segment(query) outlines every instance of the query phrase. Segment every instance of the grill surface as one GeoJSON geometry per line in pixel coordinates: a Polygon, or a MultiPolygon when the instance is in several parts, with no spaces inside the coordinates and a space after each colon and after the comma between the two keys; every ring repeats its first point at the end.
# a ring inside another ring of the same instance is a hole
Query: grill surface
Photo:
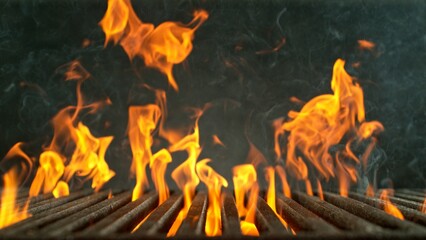
{"type": "MultiPolygon", "coordinates": [[[[158,195],[152,191],[136,201],[131,202],[131,192],[119,190],[107,191],[96,193],[87,190],[70,194],[66,197],[55,199],[49,193],[32,199],[28,211],[33,216],[0,231],[0,239],[160,239],[165,237],[169,229],[183,206],[183,198],[181,194],[172,194],[170,198],[158,207],[158,195]]],[[[260,233],[260,238],[275,239],[386,239],[409,238],[426,239],[426,214],[420,212],[426,192],[422,190],[410,190],[402,189],[395,192],[395,197],[389,198],[400,209],[406,220],[400,220],[382,211],[384,205],[382,200],[368,197],[355,193],[350,193],[348,198],[344,198],[334,193],[328,192],[323,193],[324,201],[314,196],[309,196],[304,193],[296,191],[292,193],[292,200],[283,196],[278,196],[276,201],[277,211],[289,225],[289,229],[285,228],[272,210],[261,197],[258,201],[256,216],[256,225],[260,233]]],[[[208,200],[206,192],[198,192],[187,215],[174,238],[186,239],[191,238],[205,238],[204,227],[206,219],[208,200]]],[[[223,199],[224,203],[222,209],[222,239],[247,239],[253,237],[243,236],[240,230],[238,213],[232,193],[225,192],[223,199]]],[[[21,194],[17,202],[21,205],[25,204],[26,194],[21,194]]]]}

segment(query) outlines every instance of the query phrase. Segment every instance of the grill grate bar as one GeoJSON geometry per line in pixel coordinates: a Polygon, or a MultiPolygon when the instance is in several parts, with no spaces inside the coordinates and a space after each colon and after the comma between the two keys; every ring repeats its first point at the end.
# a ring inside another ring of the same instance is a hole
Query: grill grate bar
{"type": "Polygon", "coordinates": [[[280,195],[277,199],[277,210],[280,214],[287,222],[293,230],[297,232],[301,231],[316,232],[336,233],[340,231],[335,227],[322,219],[293,200],[280,195]]]}
{"type": "Polygon", "coordinates": [[[188,234],[193,235],[204,235],[204,228],[206,220],[207,215],[207,211],[208,201],[207,193],[203,192],[199,192],[195,197],[189,210],[187,216],[183,221],[181,225],[176,233],[177,236],[187,236],[188,234]]]}
{"type": "Polygon", "coordinates": [[[397,197],[412,201],[418,203],[420,203],[421,206],[425,200],[425,196],[422,197],[418,196],[413,196],[408,194],[396,192],[394,195],[397,197]]]}
{"type": "Polygon", "coordinates": [[[296,201],[306,208],[323,218],[327,221],[342,229],[351,231],[364,232],[381,232],[383,229],[380,227],[367,221],[344,210],[324,201],[323,201],[316,197],[309,196],[303,193],[299,192],[293,192],[292,195],[296,201]]]}
{"type": "Polygon", "coordinates": [[[80,235],[91,234],[97,234],[105,236],[109,234],[128,231],[129,232],[144,218],[158,205],[158,194],[153,192],[147,194],[136,200],[129,203],[123,207],[114,212],[110,215],[83,231],[80,235]]]}
{"type": "Polygon", "coordinates": [[[65,204],[73,201],[82,197],[87,196],[94,192],[91,190],[84,190],[86,191],[81,191],[73,193],[66,197],[55,199],[47,199],[31,205],[28,211],[30,214],[35,215],[37,214],[45,211],[65,204]]]}
{"type": "MultiPolygon", "coordinates": [[[[40,227],[44,226],[54,221],[68,216],[105,199],[108,197],[108,192],[103,192],[97,193],[87,196],[72,202],[69,202],[65,204],[52,209],[47,210],[44,212],[33,216],[15,224],[4,229],[0,230],[0,235],[21,235],[26,232],[30,230],[36,231],[40,227]]],[[[61,199],[55,199],[59,201],[61,199]]],[[[55,200],[53,198],[53,203],[55,200]]]]}
{"type": "MultiPolygon", "coordinates": [[[[419,211],[399,205],[394,203],[396,206],[401,212],[406,220],[407,220],[426,226],[426,214],[424,214],[419,211]]],[[[357,193],[349,193],[349,197],[365,203],[372,206],[382,209],[384,209],[384,201],[381,200],[376,198],[367,197],[357,193]]]]}
{"type": "Polygon", "coordinates": [[[131,200],[131,195],[129,192],[125,192],[112,197],[113,198],[103,200],[100,204],[96,204],[74,214],[49,225],[45,227],[41,230],[42,233],[46,233],[53,236],[59,236],[62,234],[67,234],[82,228],[90,223],[108,215],[108,214],[126,204],[131,200]]]}
{"type": "MultiPolygon", "coordinates": [[[[112,192],[108,191],[93,193],[89,191],[81,191],[66,197],[55,199],[47,196],[40,197],[39,202],[31,203],[32,211],[38,210],[33,216],[0,231],[0,239],[18,238],[33,239],[62,239],[66,236],[74,240],[103,239],[163,239],[175,221],[183,206],[183,196],[179,194],[172,194],[165,202],[158,206],[158,194],[154,192],[149,192],[136,201],[131,201],[131,191],[124,192],[117,190],[112,192]],[[49,210],[48,206],[56,206],[49,210]]],[[[403,214],[411,217],[403,221],[389,215],[382,210],[383,203],[380,199],[370,198],[354,193],[349,194],[350,198],[344,198],[335,193],[327,192],[323,193],[325,201],[298,191],[292,193],[293,200],[278,194],[276,201],[277,212],[298,235],[293,235],[263,198],[259,196],[257,205],[255,223],[261,238],[272,239],[362,239],[412,238],[425,239],[426,233],[426,228],[421,225],[426,215],[417,210],[397,205],[403,214]]],[[[202,239],[206,238],[204,230],[206,222],[208,203],[208,193],[199,191],[195,196],[186,217],[179,228],[174,239],[202,239]]],[[[221,239],[250,239],[254,237],[241,235],[240,220],[232,192],[223,192],[222,199],[222,234],[221,239]]],[[[398,198],[406,200],[401,194],[398,198]]]]}
{"type": "Polygon", "coordinates": [[[394,217],[388,214],[381,210],[356,200],[339,196],[339,195],[327,192],[324,192],[323,195],[325,200],[330,203],[351,213],[369,221],[376,224],[386,228],[403,230],[408,231],[423,231],[423,227],[417,225],[408,221],[404,221],[394,217]]]}
{"type": "Polygon", "coordinates": [[[155,235],[164,236],[172,225],[174,220],[179,213],[183,205],[183,196],[180,194],[174,194],[176,195],[171,195],[168,199],[157,208],[145,219],[143,223],[133,234],[140,235],[151,236],[155,235]]]}
{"type": "Polygon", "coordinates": [[[241,236],[241,234],[240,221],[238,211],[235,202],[234,198],[231,193],[227,192],[223,192],[223,201],[221,214],[222,220],[222,234],[225,236],[231,236],[229,237],[236,236],[234,237],[241,236]]]}
{"type": "Polygon", "coordinates": [[[408,189],[400,189],[395,192],[397,193],[402,193],[406,195],[415,196],[422,198],[423,198],[423,202],[426,196],[426,192],[419,191],[415,191],[408,189]]]}

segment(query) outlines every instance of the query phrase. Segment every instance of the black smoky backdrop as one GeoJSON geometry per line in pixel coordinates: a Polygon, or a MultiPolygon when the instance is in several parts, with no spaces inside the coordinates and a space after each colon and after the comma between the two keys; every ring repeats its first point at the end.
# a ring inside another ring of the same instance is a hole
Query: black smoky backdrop
{"type": "MultiPolygon", "coordinates": [[[[201,144],[204,148],[200,158],[212,158],[211,165],[231,182],[231,167],[245,162],[251,141],[270,162],[274,162],[272,121],[287,114],[290,109],[300,110],[300,106],[289,101],[292,95],[306,102],[317,95],[331,93],[330,83],[333,64],[338,57],[346,60],[346,70],[357,79],[364,90],[364,95],[367,120],[377,120],[383,123],[385,130],[380,136],[378,147],[384,152],[374,164],[380,186],[425,188],[426,178],[426,1],[306,1],[270,0],[266,1],[192,0],[183,1],[157,0],[132,0],[133,7],[141,20],[156,25],[166,21],[190,22],[194,9],[208,10],[209,18],[195,33],[193,51],[183,63],[174,67],[174,74],[180,89],[178,93],[168,86],[166,77],[156,70],[145,67],[142,59],[130,61],[120,46],[108,45],[104,50],[104,35],[98,23],[104,15],[107,5],[107,0],[13,0],[0,0],[0,156],[4,156],[18,140],[27,143],[25,148],[31,156],[37,157],[43,147],[49,144],[52,134],[50,119],[63,107],[76,104],[75,81],[64,81],[64,72],[69,62],[77,59],[92,76],[83,83],[83,93],[90,102],[109,98],[113,104],[92,115],[86,115],[81,119],[97,137],[111,135],[115,137],[107,153],[106,159],[109,165],[117,174],[111,181],[110,186],[133,186],[129,176],[131,153],[126,134],[128,107],[153,102],[153,94],[143,84],[167,91],[168,111],[168,127],[189,129],[193,123],[190,118],[192,107],[202,108],[207,103],[211,105],[200,120],[201,144]],[[371,52],[358,47],[358,39],[364,39],[377,44],[371,52]],[[213,144],[214,133],[221,139],[225,147],[213,144]]],[[[183,161],[184,157],[175,154],[177,160],[168,165],[168,173],[183,161]]]]}

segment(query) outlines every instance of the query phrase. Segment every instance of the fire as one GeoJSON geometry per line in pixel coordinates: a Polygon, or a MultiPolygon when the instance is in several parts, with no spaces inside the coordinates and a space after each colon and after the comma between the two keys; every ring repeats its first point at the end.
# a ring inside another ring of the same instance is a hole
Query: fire
{"type": "Polygon", "coordinates": [[[324,200],[323,192],[322,187],[320,180],[317,179],[317,193],[318,197],[322,200],[324,200]]]}
{"type": "Polygon", "coordinates": [[[211,160],[206,159],[201,161],[196,164],[196,170],[200,180],[207,186],[208,192],[208,200],[209,206],[208,206],[206,223],[205,228],[205,232],[207,236],[219,236],[222,234],[221,225],[221,190],[222,186],[227,188],[228,184],[225,178],[224,178],[216,172],[209,166],[206,164],[211,160]]]}
{"type": "Polygon", "coordinates": [[[29,202],[28,200],[22,207],[17,206],[15,202],[19,185],[22,181],[24,177],[26,177],[29,170],[24,163],[29,165],[30,169],[32,166],[32,160],[22,151],[21,147],[22,143],[18,142],[9,151],[4,158],[3,161],[7,160],[9,161],[17,157],[25,161],[25,162],[20,164],[21,170],[19,174],[17,166],[10,168],[7,172],[3,174],[3,189],[1,198],[0,213],[0,229],[27,218],[31,216],[31,215],[27,213],[29,202]]]}
{"type": "Polygon", "coordinates": [[[184,197],[184,206],[169,231],[167,236],[174,236],[184,218],[185,218],[188,212],[192,202],[192,199],[195,193],[195,190],[200,181],[195,170],[198,157],[202,150],[199,144],[199,133],[198,120],[202,114],[202,110],[197,113],[194,130],[192,134],[186,136],[178,142],[171,146],[169,149],[171,152],[182,151],[186,151],[188,155],[187,159],[175,169],[173,170],[172,175],[173,180],[174,180],[183,193],[184,197]]]}
{"type": "Polygon", "coordinates": [[[275,213],[277,217],[286,228],[287,228],[288,225],[284,219],[277,213],[276,208],[276,198],[275,179],[275,172],[274,167],[270,166],[269,166],[265,168],[265,176],[268,183],[268,187],[266,197],[267,203],[275,213]]]}
{"type": "Polygon", "coordinates": [[[241,230],[243,234],[248,235],[258,236],[259,234],[255,225],[255,213],[257,205],[257,199],[259,191],[259,187],[257,181],[257,175],[253,164],[244,164],[242,165],[238,165],[233,168],[233,175],[234,191],[237,209],[240,217],[241,218],[245,217],[243,221],[241,221],[241,230]],[[246,193],[249,193],[249,197],[247,207],[244,203],[246,193]]]}
{"type": "Polygon", "coordinates": [[[421,210],[422,213],[426,214],[426,197],[425,197],[421,210]]]}
{"type": "Polygon", "coordinates": [[[159,205],[165,201],[169,196],[169,190],[164,178],[167,166],[167,164],[171,162],[172,158],[169,152],[165,149],[162,149],[153,155],[151,161],[150,160],[151,175],[156,189],[159,194],[159,205]]]}
{"type": "Polygon", "coordinates": [[[131,170],[132,173],[136,175],[136,184],[133,190],[132,199],[135,200],[143,195],[144,191],[148,186],[148,181],[146,173],[146,166],[152,162],[152,155],[151,148],[153,141],[151,134],[155,129],[158,121],[161,115],[161,112],[158,106],[153,104],[150,104],[145,106],[133,106],[129,107],[129,115],[128,134],[133,156],[131,170]]]}
{"type": "Polygon", "coordinates": [[[208,13],[202,10],[194,12],[194,17],[192,21],[186,25],[178,22],[165,22],[156,27],[152,24],[142,22],[135,13],[131,4],[130,0],[109,0],[107,10],[103,18],[99,24],[102,28],[105,34],[105,45],[112,40],[115,45],[119,43],[131,59],[137,56],[143,59],[146,66],[158,69],[167,76],[170,85],[176,90],[178,90],[178,86],[172,74],[173,66],[180,63],[185,60],[192,50],[193,47],[192,42],[196,30],[208,19],[208,13]]]}
{"type": "Polygon", "coordinates": [[[291,198],[291,190],[287,180],[287,176],[284,169],[281,165],[277,165],[275,168],[275,170],[280,178],[282,185],[283,191],[282,189],[284,196],[286,196],[287,198],[291,198]]]}
{"type": "Polygon", "coordinates": [[[391,202],[389,199],[388,194],[389,196],[389,191],[385,189],[381,192],[380,199],[384,201],[384,211],[389,214],[393,216],[402,220],[404,220],[404,217],[398,208],[393,204],[391,202]]]}
{"type": "MultiPolygon", "coordinates": [[[[307,181],[308,177],[308,167],[306,161],[310,162],[318,173],[328,181],[330,177],[339,177],[342,195],[347,195],[347,190],[349,187],[349,181],[356,181],[356,172],[353,165],[362,162],[363,166],[366,167],[368,157],[376,142],[373,135],[383,130],[382,124],[376,121],[370,122],[365,122],[365,116],[363,92],[358,83],[345,71],[344,66],[345,62],[339,58],[334,65],[331,86],[334,94],[326,94],[315,97],[306,103],[299,112],[291,111],[287,114],[290,120],[285,122],[279,127],[275,127],[275,145],[276,147],[280,136],[287,135],[286,161],[286,167],[294,177],[299,180],[304,180],[308,191],[311,187],[307,181]],[[354,144],[358,144],[363,140],[371,140],[360,161],[352,152],[350,147],[354,144]],[[340,150],[334,156],[330,153],[329,149],[340,144],[346,139],[350,139],[346,142],[346,148],[340,150]]],[[[279,158],[281,151],[279,148],[275,147],[275,151],[279,158]]]]}
{"type": "Polygon", "coordinates": [[[76,94],[77,98],[77,105],[67,107],[61,110],[52,120],[54,135],[49,147],[40,155],[39,160],[40,165],[30,188],[30,196],[36,196],[41,192],[46,193],[55,191],[55,197],[63,196],[69,194],[69,186],[66,184],[75,176],[81,177],[85,180],[92,179],[92,187],[97,191],[108,181],[115,175],[115,172],[109,169],[104,157],[107,149],[113,138],[112,136],[96,138],[91,133],[88,127],[83,124],[78,118],[82,111],[88,109],[90,113],[94,113],[98,108],[110,103],[109,101],[93,103],[85,106],[81,88],[82,83],[91,76],[78,61],[73,61],[68,65],[68,70],[65,74],[67,80],[77,80],[76,94]],[[70,159],[64,156],[72,151],[70,159]]]}

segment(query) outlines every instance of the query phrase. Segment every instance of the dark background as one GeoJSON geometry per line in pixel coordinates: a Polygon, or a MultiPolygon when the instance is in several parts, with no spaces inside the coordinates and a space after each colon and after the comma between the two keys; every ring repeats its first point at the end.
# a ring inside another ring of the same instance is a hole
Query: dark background
{"type": "MultiPolygon", "coordinates": [[[[168,87],[166,78],[156,70],[145,68],[141,59],[130,62],[121,47],[109,45],[104,49],[104,35],[98,24],[106,11],[107,0],[80,1],[76,0],[18,0],[12,1],[0,0],[0,156],[4,156],[10,147],[18,141],[27,142],[26,149],[35,157],[50,141],[52,133],[49,121],[61,108],[76,103],[75,82],[63,80],[64,65],[77,58],[92,75],[84,84],[83,91],[87,99],[95,101],[110,97],[112,105],[82,119],[90,128],[95,136],[115,135],[115,139],[108,151],[107,162],[118,173],[109,185],[132,186],[128,171],[132,159],[126,135],[128,106],[152,102],[152,95],[142,83],[167,91],[169,116],[168,123],[170,127],[190,127],[190,108],[213,104],[200,120],[201,140],[204,150],[200,159],[206,157],[213,159],[212,165],[230,181],[232,166],[246,161],[250,140],[272,164],[274,158],[272,150],[273,144],[271,124],[274,119],[285,116],[289,110],[301,108],[288,99],[293,96],[306,101],[317,95],[331,93],[330,84],[332,66],[337,58],[347,60],[346,69],[363,86],[367,120],[377,120],[383,123],[385,130],[379,138],[379,148],[384,152],[373,166],[378,172],[379,186],[387,186],[392,182],[395,187],[425,188],[426,166],[426,85],[426,1],[231,1],[227,0],[207,1],[132,1],[135,10],[142,21],[157,25],[165,21],[189,22],[195,9],[203,8],[209,12],[209,18],[195,34],[193,51],[184,63],[175,66],[174,73],[180,88],[178,93],[168,87]],[[373,51],[359,50],[357,42],[361,38],[377,44],[373,51]],[[212,145],[212,134],[217,134],[227,147],[212,145]],[[276,51],[270,51],[283,41],[284,45],[276,51]],[[81,46],[85,39],[91,43],[86,47],[81,46]],[[360,68],[351,66],[360,61],[360,68]]],[[[175,154],[175,160],[168,168],[168,172],[180,163],[185,154],[175,154]]]]}

